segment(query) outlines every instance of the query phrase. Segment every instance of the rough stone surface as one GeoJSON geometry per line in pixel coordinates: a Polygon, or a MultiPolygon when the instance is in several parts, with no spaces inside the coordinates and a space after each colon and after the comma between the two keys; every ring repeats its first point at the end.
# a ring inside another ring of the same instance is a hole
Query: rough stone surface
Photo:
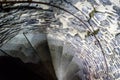
{"type": "MultiPolygon", "coordinates": [[[[59,80],[119,80],[120,78],[120,19],[120,4],[119,0],[33,0],[36,1],[41,1],[49,3],[50,3],[59,7],[45,5],[32,3],[18,4],[3,6],[4,9],[0,9],[0,49],[3,50],[10,55],[14,56],[19,57],[25,61],[35,62],[40,59],[44,62],[45,61],[50,60],[50,56],[51,56],[56,75],[58,79],[59,80]],[[49,47],[50,53],[45,51],[46,49],[43,48],[47,48],[42,45],[42,43],[46,41],[47,42],[49,47]],[[35,51],[37,52],[39,56],[34,56],[37,55],[33,52],[35,51]]],[[[0,55],[3,55],[3,52],[0,52],[1,54],[0,55]]]]}

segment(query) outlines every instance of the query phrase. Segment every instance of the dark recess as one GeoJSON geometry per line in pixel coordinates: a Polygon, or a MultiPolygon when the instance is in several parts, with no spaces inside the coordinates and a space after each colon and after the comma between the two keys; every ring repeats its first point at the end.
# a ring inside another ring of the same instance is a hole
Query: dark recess
{"type": "Polygon", "coordinates": [[[0,59],[0,80],[55,80],[55,78],[52,78],[54,77],[50,76],[48,72],[46,72],[46,70],[44,66],[43,66],[41,62],[39,62],[39,64],[30,63],[26,63],[22,62],[19,58],[16,58],[8,56],[1,56],[0,59]],[[35,74],[38,72],[39,70],[39,74],[35,74]]]}

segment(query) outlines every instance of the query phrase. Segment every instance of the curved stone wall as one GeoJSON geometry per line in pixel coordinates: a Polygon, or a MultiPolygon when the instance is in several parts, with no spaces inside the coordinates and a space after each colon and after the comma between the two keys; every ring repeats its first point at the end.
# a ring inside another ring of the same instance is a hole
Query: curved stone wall
{"type": "Polygon", "coordinates": [[[4,52],[9,55],[21,58],[25,62],[30,62],[37,63],[40,61],[42,61],[48,70],[50,74],[55,73],[58,79],[59,80],[120,80],[120,62],[119,64],[120,58],[120,43],[119,39],[120,33],[120,8],[119,4],[120,4],[119,0],[58,0],[35,0],[31,1],[27,0],[23,5],[23,2],[16,1],[17,4],[8,4],[10,3],[4,4],[2,2],[2,6],[0,10],[0,45],[1,55],[5,55],[4,52]],[[51,68],[47,67],[50,64],[51,68]],[[54,72],[53,70],[52,64],[54,67],[54,72]]]}

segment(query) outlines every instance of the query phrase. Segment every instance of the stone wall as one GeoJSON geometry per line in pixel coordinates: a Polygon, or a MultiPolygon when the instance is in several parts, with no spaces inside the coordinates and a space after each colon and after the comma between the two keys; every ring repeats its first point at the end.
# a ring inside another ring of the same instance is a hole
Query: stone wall
{"type": "MultiPolygon", "coordinates": [[[[33,3],[25,3],[21,2],[16,4],[4,4],[0,10],[0,45],[0,49],[4,51],[8,54],[15,57],[20,57],[23,61],[28,62],[38,62],[40,59],[47,67],[46,61],[50,62],[54,67],[55,72],[58,80],[119,80],[120,78],[120,39],[119,41],[120,35],[120,4],[119,0],[33,0],[33,3]],[[41,43],[45,43],[49,48],[45,49],[47,48],[41,43]],[[46,50],[50,50],[50,52],[46,52],[46,50]],[[37,52],[39,54],[34,54],[37,52]]],[[[3,55],[2,51],[0,55],[3,55]]]]}

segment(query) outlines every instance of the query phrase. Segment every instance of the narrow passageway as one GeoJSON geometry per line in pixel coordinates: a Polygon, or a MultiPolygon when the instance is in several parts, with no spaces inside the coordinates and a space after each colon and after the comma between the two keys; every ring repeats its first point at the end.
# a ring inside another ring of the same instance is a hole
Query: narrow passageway
{"type": "Polygon", "coordinates": [[[19,78],[23,70],[24,74],[21,75],[24,76],[28,79],[32,80],[34,78],[44,80],[120,80],[120,39],[119,41],[120,33],[120,0],[14,0],[0,0],[0,64],[1,70],[4,70],[0,74],[5,73],[8,77],[2,77],[6,79],[10,78],[17,79],[17,75],[19,78]],[[6,73],[11,73],[12,69],[16,77],[13,77],[12,74],[6,74],[6,73]],[[31,73],[25,76],[28,72],[31,73]],[[20,75],[15,74],[15,73],[19,73],[20,75]],[[6,55],[8,57],[2,57],[6,55]],[[16,65],[16,69],[14,68],[16,65]],[[29,75],[33,75],[29,77],[29,75]]]}

